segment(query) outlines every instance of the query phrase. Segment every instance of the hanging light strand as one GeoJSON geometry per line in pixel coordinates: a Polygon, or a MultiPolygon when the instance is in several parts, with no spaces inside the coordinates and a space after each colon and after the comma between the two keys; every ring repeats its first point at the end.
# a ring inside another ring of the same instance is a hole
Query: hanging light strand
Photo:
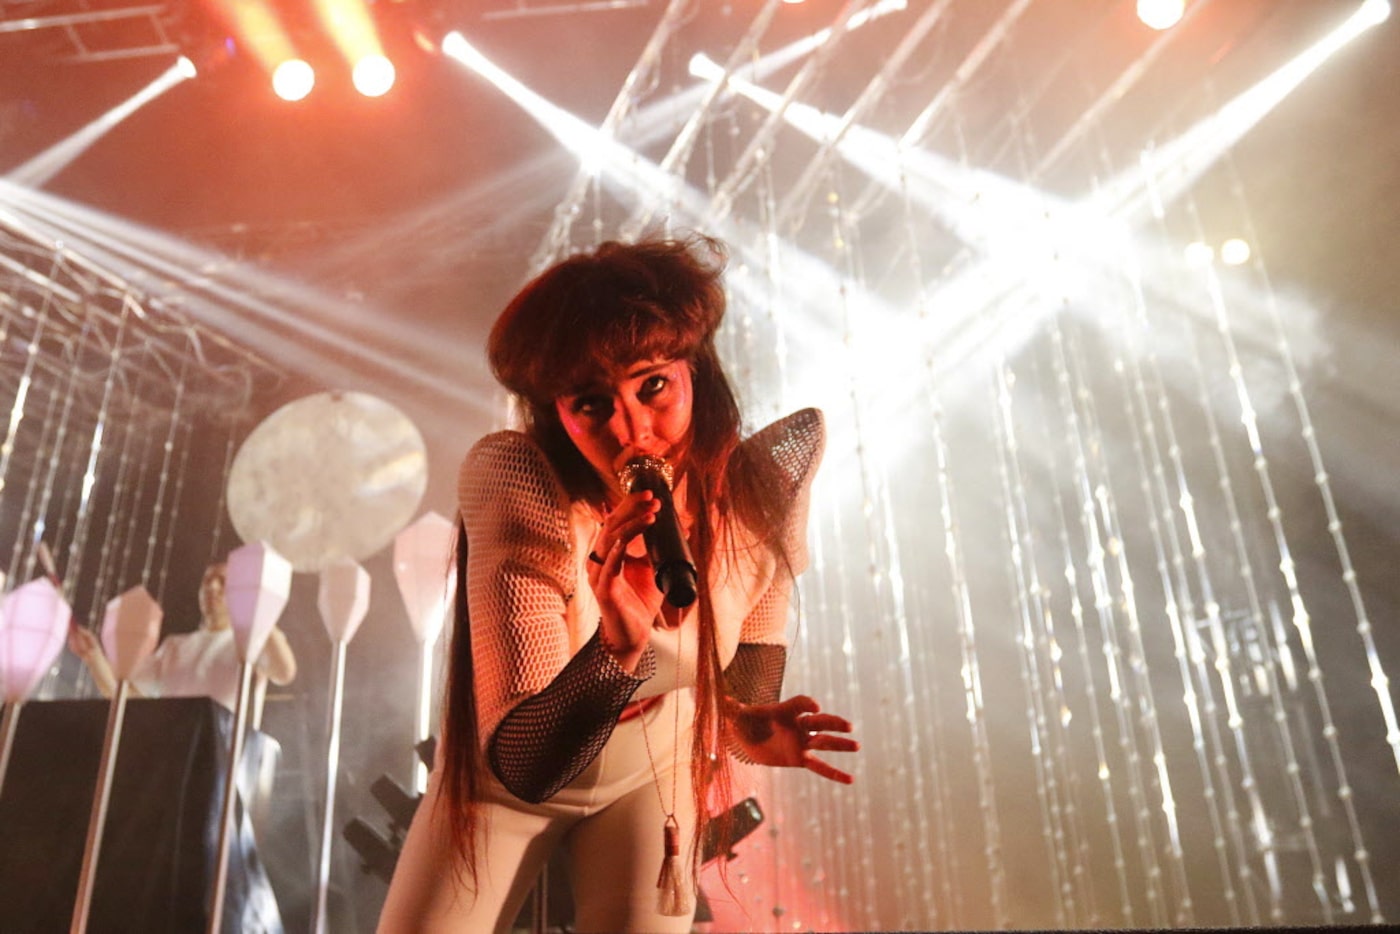
{"type": "Polygon", "coordinates": [[[174,397],[171,401],[171,428],[167,442],[175,450],[171,459],[174,471],[174,482],[169,499],[168,517],[164,540],[167,544],[161,563],[160,571],[155,578],[155,593],[164,594],[175,549],[169,548],[169,542],[174,541],[176,529],[181,528],[179,521],[179,509],[185,498],[185,479],[188,474],[190,447],[195,427],[185,416],[182,405],[185,400],[185,383],[189,376],[189,357],[181,357],[181,369],[174,385],[174,397]]]}
{"type": "Polygon", "coordinates": [[[1194,908],[1185,868],[1185,860],[1175,798],[1169,772],[1157,704],[1152,689],[1149,655],[1144,644],[1141,617],[1119,509],[1119,498],[1115,495],[1109,466],[1104,459],[1109,442],[1101,430],[1094,394],[1087,387],[1082,375],[1089,372],[1077,342],[1071,341],[1067,343],[1073,362],[1072,372],[1079,375],[1077,397],[1083,401],[1081,412],[1091,440],[1090,449],[1091,460],[1098,463],[1098,474],[1102,479],[1095,492],[1111,545],[1110,552],[1117,566],[1120,594],[1119,602],[1126,620],[1125,633],[1130,653],[1130,669],[1137,694],[1135,705],[1139,710],[1145,738],[1151,749],[1151,761],[1160,800],[1157,809],[1167,837],[1167,881],[1173,888],[1167,893],[1175,898],[1174,925],[1189,926],[1194,923],[1194,908]]]}
{"type": "MultiPolygon", "coordinates": [[[[1264,451],[1257,413],[1237,349],[1221,284],[1213,268],[1203,269],[1204,284],[1208,292],[1216,331],[1226,356],[1228,374],[1240,411],[1240,418],[1253,459],[1254,472],[1265,503],[1265,516],[1270,526],[1279,560],[1278,567],[1292,607],[1292,622],[1302,643],[1309,667],[1308,674],[1323,723],[1323,738],[1327,746],[1338,783],[1338,795],[1357,854],[1366,853],[1358,818],[1351,797],[1351,787],[1314,643],[1310,614],[1297,577],[1295,565],[1283,522],[1283,512],[1276,495],[1268,458],[1264,451]]],[[[1319,861],[1313,863],[1312,885],[1323,920],[1330,923],[1332,916],[1332,900],[1327,888],[1326,868],[1319,861]]],[[[1368,893],[1372,891],[1373,884],[1367,858],[1363,857],[1357,861],[1368,893]]],[[[1200,227],[1195,203],[1192,199],[1187,206],[1200,227]]],[[[1378,902],[1367,898],[1374,916],[1379,914],[1378,902]]]]}
{"type": "MultiPolygon", "coordinates": [[[[82,475],[79,500],[75,507],[65,507],[64,513],[74,518],[75,527],[67,548],[66,576],[77,582],[83,579],[83,564],[92,517],[91,506],[92,494],[98,479],[99,463],[105,464],[104,437],[107,431],[116,382],[121,362],[128,318],[131,313],[132,299],[128,296],[123,299],[109,351],[107,369],[88,447],[86,465],[82,475]]],[[[105,604],[104,594],[95,590],[91,596],[93,610],[105,604]]],[[[78,488],[78,484],[69,484],[70,492],[78,488]]]]}
{"type": "MultiPolygon", "coordinates": [[[[1122,318],[1124,353],[1117,368],[1122,384],[1125,413],[1142,486],[1150,500],[1149,534],[1151,538],[1164,601],[1163,609],[1171,632],[1195,754],[1227,911],[1233,925],[1260,923],[1257,904],[1248,872],[1243,873],[1238,891],[1234,881],[1248,865],[1250,856],[1239,819],[1234,785],[1219,728],[1214,686],[1196,627],[1197,616],[1185,558],[1177,528],[1154,411],[1161,417],[1174,465],[1181,502],[1186,502],[1187,479],[1171,419],[1170,401],[1163,391],[1150,398],[1138,359],[1144,355],[1155,365],[1151,336],[1146,327],[1145,302],[1135,256],[1128,255],[1124,270],[1133,291],[1132,312],[1122,318]],[[1241,890],[1244,896],[1244,916],[1239,907],[1241,890]]],[[[1257,797],[1256,783],[1247,778],[1243,788],[1257,797]]],[[[1208,575],[1202,554],[1198,574],[1208,575]]]]}
{"type": "Polygon", "coordinates": [[[1146,792],[1139,767],[1143,759],[1138,748],[1129,679],[1123,668],[1124,653],[1119,641],[1105,557],[1107,550],[1099,532],[1099,512],[1095,492],[1097,484],[1091,475],[1087,451],[1089,446],[1077,409],[1061,333],[1052,328],[1051,339],[1058,398],[1070,450],[1078,496],[1077,513],[1084,541],[1106,671],[1109,679],[1109,702],[1114,714],[1129,799],[1133,803],[1139,859],[1145,877],[1144,892],[1152,924],[1159,927],[1166,924],[1161,886],[1161,868],[1157,859],[1146,792]]]}
{"type": "Polygon", "coordinates": [[[109,506],[100,540],[97,570],[94,577],[93,591],[97,600],[110,591],[119,591],[124,582],[118,579],[119,570],[115,565],[122,539],[117,528],[119,517],[131,515],[135,510],[129,499],[134,499],[136,484],[133,479],[133,442],[139,435],[139,419],[134,416],[115,425],[114,430],[120,431],[120,444],[108,433],[106,441],[108,451],[115,449],[116,466],[109,506]]]}
{"type": "Polygon", "coordinates": [[[1112,857],[1118,900],[1119,924],[1133,926],[1135,913],[1127,872],[1128,861],[1123,839],[1124,829],[1119,818],[1115,790],[1106,741],[1107,732],[1102,717],[1096,669],[1091,653],[1090,636],[1080,592],[1080,577],[1070,536],[1071,519],[1058,482],[1051,486],[1058,523],[1059,550],[1063,561],[1063,574],[1067,587],[1081,679],[1086,698],[1085,708],[1088,712],[1089,730],[1096,756],[1096,775],[1112,857]]]}
{"type": "MultiPolygon", "coordinates": [[[[929,699],[926,709],[933,731],[929,764],[932,793],[933,821],[927,833],[932,835],[935,851],[926,866],[936,875],[925,885],[929,926],[937,926],[940,917],[946,917],[954,928],[960,926],[962,886],[955,884],[961,873],[960,850],[949,842],[953,839],[953,807],[944,742],[943,703],[940,681],[931,667],[924,673],[929,699]],[[942,912],[935,892],[942,894],[942,912]]],[[[916,223],[919,216],[909,190],[906,167],[902,163],[905,154],[900,150],[899,178],[902,226],[912,279],[916,289],[916,313],[922,330],[927,330],[931,322],[929,286],[920,251],[916,223]]],[[[928,343],[924,347],[923,400],[928,410],[929,439],[937,453],[936,485],[941,499],[951,503],[953,499],[952,478],[948,471],[943,410],[938,385],[938,375],[928,343]]],[[[955,578],[963,572],[961,566],[954,568],[954,556],[947,546],[947,536],[957,534],[955,518],[950,532],[945,523],[945,554],[955,578]]],[[[935,618],[934,606],[929,606],[927,618],[935,618]]],[[[938,658],[931,646],[926,658],[938,658]]],[[[925,627],[929,632],[929,642],[933,641],[932,627],[925,627]]]]}
{"type": "Polygon", "coordinates": [[[1033,614],[1044,620],[1034,546],[1026,508],[1027,494],[1020,461],[1012,405],[1012,387],[1015,377],[1004,357],[999,360],[993,374],[994,432],[1004,520],[1003,542],[1008,554],[1013,614],[1019,625],[1017,661],[1026,705],[1025,717],[1040,813],[1041,827],[1057,928],[1076,926],[1070,882],[1074,872],[1066,846],[1068,838],[1057,778],[1045,696],[1045,680],[1041,676],[1033,614]]]}
{"type": "MultiPolygon", "coordinates": [[[[1346,540],[1342,521],[1337,511],[1329,473],[1324,464],[1309,406],[1303,393],[1301,380],[1264,257],[1255,251],[1252,270],[1263,280],[1265,295],[1264,306],[1276,339],[1276,346],[1286,377],[1288,393],[1300,422],[1300,436],[1308,453],[1314,481],[1325,510],[1328,530],[1341,565],[1341,579],[1356,615],[1356,630],[1361,639],[1372,677],[1371,682],[1386,728],[1385,739],[1400,772],[1400,726],[1389,689],[1390,679],[1385,670],[1375,643],[1373,631],[1346,540]]],[[[1244,193],[1244,186],[1232,151],[1227,151],[1223,159],[1224,167],[1231,177],[1236,195],[1242,204],[1245,234],[1251,244],[1260,242],[1244,193]]],[[[1381,923],[1377,905],[1372,901],[1373,923],[1381,923]]]]}

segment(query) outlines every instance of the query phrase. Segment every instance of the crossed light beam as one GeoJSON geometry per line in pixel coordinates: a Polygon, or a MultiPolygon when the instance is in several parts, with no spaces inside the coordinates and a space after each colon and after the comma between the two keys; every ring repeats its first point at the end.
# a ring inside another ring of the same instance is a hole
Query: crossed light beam
{"type": "MultiPolygon", "coordinates": [[[[1109,181],[1078,205],[906,145],[907,133],[898,140],[765,90],[753,82],[829,42],[830,29],[807,37],[740,68],[722,68],[697,57],[691,69],[708,81],[641,110],[626,128],[630,146],[548,102],[488,60],[457,32],[443,40],[443,52],[493,82],[580,159],[581,172],[631,196],[640,205],[631,222],[660,202],[704,224],[737,248],[745,266],[783,270],[784,298],[809,311],[816,326],[790,330],[784,352],[800,357],[849,333],[843,321],[852,313],[883,324],[861,331],[884,336],[855,353],[870,366],[890,367],[890,353],[905,357],[919,347],[938,347],[936,372],[945,373],[996,341],[1032,333],[1034,322],[1062,305],[1067,294],[1082,299],[1095,293],[1095,271],[1125,246],[1124,230],[1152,207],[1179,195],[1296,86],[1355,35],[1389,15],[1387,0],[1366,0],[1343,27],[1182,136],[1146,154],[1141,165],[1109,181]],[[937,290],[938,313],[913,318],[794,245],[725,215],[712,200],[672,171],[685,149],[675,145],[659,166],[635,149],[663,138],[689,108],[691,128],[722,86],[742,93],[833,150],[876,182],[897,191],[902,164],[910,199],[975,251],[977,259],[937,290]],[[832,296],[840,294],[843,307],[832,308],[832,296]]],[[[362,306],[347,306],[311,289],[237,266],[217,254],[34,191],[120,120],[188,75],[182,62],[125,103],[0,182],[0,201],[25,214],[29,223],[68,243],[82,243],[132,281],[195,289],[202,297],[182,297],[187,308],[212,325],[250,338],[255,349],[334,380],[364,374],[350,365],[372,346],[394,350],[373,354],[375,364],[396,377],[457,398],[460,387],[397,361],[439,357],[440,343],[427,334],[408,335],[403,322],[375,322],[362,306]],[[354,319],[371,337],[360,342],[345,336],[344,322],[354,319]],[[287,307],[311,313],[288,316],[287,307]]],[[[732,287],[761,308],[775,298],[755,277],[738,276],[732,287]]],[[[846,30],[905,7],[903,0],[884,0],[849,18],[846,30]]],[[[973,69],[988,54],[985,48],[958,72],[973,69]]],[[[1002,18],[1007,26],[1026,5],[1023,1],[1002,18]]],[[[473,406],[487,407],[481,393],[471,393],[473,406]]],[[[813,379],[811,389],[829,388],[827,381],[813,379]]]]}
{"type": "MultiPolygon", "coordinates": [[[[731,77],[727,83],[762,107],[782,108],[788,123],[818,142],[832,142],[847,161],[892,190],[900,190],[900,167],[904,168],[906,193],[979,255],[979,261],[952,282],[955,289],[975,274],[985,283],[1006,279],[1030,286],[1030,302],[1018,309],[1017,324],[1027,334],[1037,320],[1069,304],[1107,310],[1118,265],[1147,274],[1175,268],[1162,246],[1143,242],[1132,231],[1178,198],[1299,85],[1353,39],[1389,18],[1389,0],[1365,0],[1340,26],[1218,110],[1076,203],[984,171],[962,166],[928,152],[904,150],[897,141],[731,77]],[[1145,254],[1152,267],[1133,260],[1133,253],[1145,254]]],[[[1372,686],[1387,727],[1386,740],[1400,769],[1400,725],[1372,639],[1366,610],[1353,581],[1347,581],[1372,674],[1372,686]]],[[[1294,622],[1305,640],[1309,639],[1309,617],[1299,594],[1286,542],[1276,527],[1282,569],[1294,599],[1294,622]]],[[[1236,376],[1241,415],[1257,463],[1266,464],[1258,431],[1257,412],[1236,376]]],[[[1228,339],[1229,325],[1219,318],[1227,304],[1218,278],[1210,275],[1205,284],[1210,308],[1228,339]]],[[[1156,290],[1183,310],[1195,309],[1169,286],[1156,290]]],[[[1342,562],[1349,568],[1348,550],[1338,527],[1331,532],[1342,562]]],[[[702,77],[721,78],[716,69],[702,58],[691,65],[702,77]]],[[[1317,476],[1326,477],[1311,436],[1305,437],[1317,476]]],[[[1247,295],[1254,308],[1271,304],[1272,296],[1247,295]]],[[[1331,510],[1331,491],[1319,480],[1320,491],[1331,510]]]]}
{"type": "MultiPolygon", "coordinates": [[[[557,217],[572,216],[567,203],[559,200],[553,183],[568,170],[569,152],[555,149],[532,157],[507,169],[474,181],[453,195],[440,198],[396,219],[393,230],[381,230],[373,242],[343,245],[334,258],[352,268],[361,256],[379,252],[383,238],[396,239],[459,225],[462,217],[481,215],[465,238],[452,241],[451,248],[465,251],[477,243],[483,243],[554,206],[557,217]]],[[[711,84],[697,83],[642,106],[617,128],[617,138],[638,152],[670,138],[672,145],[659,166],[669,173],[687,157],[699,129],[721,89],[711,84]]],[[[831,29],[823,29],[755,59],[753,50],[765,27],[761,12],[729,57],[735,74],[758,81],[791,64],[829,40],[831,29]]],[[[648,201],[640,204],[621,229],[624,238],[636,238],[663,200],[648,191],[648,201]]],[[[880,0],[851,17],[850,29],[906,8],[908,0],[880,0]]],[[[553,233],[545,236],[544,243],[552,243],[553,233]]],[[[771,7],[781,6],[781,0],[772,0],[771,7]]]]}
{"type": "MultiPolygon", "coordinates": [[[[1153,268],[1172,271],[1179,264],[1166,246],[1135,243],[1134,228],[1180,196],[1306,78],[1355,37],[1388,17],[1388,0],[1365,0],[1347,20],[1317,43],[1172,141],[1145,153],[1139,164],[1106,182],[1077,203],[996,174],[960,164],[931,152],[909,148],[897,139],[801,103],[788,100],[736,75],[727,76],[706,56],[693,57],[690,70],[698,77],[724,83],[763,108],[782,112],[788,124],[821,145],[831,145],[846,162],[889,191],[903,191],[917,207],[943,225],[978,257],[935,296],[940,306],[954,310],[966,301],[986,309],[1015,282],[1037,285],[1040,298],[1018,312],[1017,321],[1025,334],[1045,315],[1062,306],[1066,297],[1102,305],[1105,284],[1115,279],[1129,246],[1155,260],[1153,268]]],[[[951,335],[929,335],[941,340],[951,335]]]]}
{"type": "MultiPolygon", "coordinates": [[[[701,221],[709,216],[710,197],[623,143],[550,102],[492,62],[457,32],[443,39],[443,53],[490,81],[579,159],[605,187],[634,198],[659,193],[681,215],[701,221]]],[[[795,272],[783,282],[792,287],[795,302],[818,316],[791,338],[812,344],[813,352],[840,341],[844,327],[830,297],[843,288],[850,306],[859,308],[862,317],[896,322],[901,320],[898,310],[858,283],[845,281],[828,265],[787,243],[775,244],[741,220],[731,217],[708,224],[708,231],[735,248],[748,266],[761,266],[771,263],[770,246],[781,251],[783,266],[795,272]]],[[[741,277],[736,284],[742,295],[758,296],[757,287],[741,277]]],[[[812,389],[822,389],[822,396],[833,390],[828,381],[813,377],[812,389]]]]}
{"type": "Polygon", "coordinates": [[[182,312],[220,334],[235,336],[242,345],[266,358],[334,386],[378,386],[422,391],[456,409],[455,419],[463,410],[484,416],[492,410],[492,390],[465,385],[459,359],[438,335],[354,302],[338,299],[308,285],[281,277],[171,235],[0,178],[0,221],[36,242],[44,243],[103,269],[159,305],[182,312]]]}
{"type": "Polygon", "coordinates": [[[41,187],[92,147],[101,138],[142,107],[184,81],[196,76],[196,70],[192,60],[182,56],[142,90],[58,143],[7,173],[3,178],[14,184],[36,188],[41,187]]]}
{"type": "MultiPolygon", "coordinates": [[[[725,84],[774,112],[781,110],[787,122],[820,143],[833,143],[841,157],[890,189],[898,189],[900,166],[904,167],[909,196],[924,212],[938,219],[979,257],[935,294],[939,312],[916,320],[783,239],[760,233],[717,210],[707,196],[626,144],[547,101],[486,58],[458,32],[444,40],[443,52],[491,81],[580,159],[583,173],[640,202],[668,202],[677,213],[708,224],[711,231],[738,248],[747,265],[792,270],[782,283],[792,301],[816,318],[816,326],[792,330],[787,339],[827,346],[848,331],[841,320],[852,313],[884,324],[861,331],[885,336],[856,353],[871,367],[888,367],[924,347],[938,347],[936,371],[945,373],[997,341],[1003,353],[1015,345],[1010,323],[1023,338],[1033,332],[1035,322],[1073,298],[1082,302],[1102,293],[1131,239],[1125,235],[1139,218],[1150,183],[1157,200],[1178,196],[1189,184],[1187,173],[1177,172],[1175,190],[1162,184],[1165,154],[1153,159],[1151,178],[1141,166],[1102,187],[1107,193],[1077,204],[926,152],[909,150],[898,140],[766,90],[698,56],[691,67],[698,76],[725,84]],[[1098,207],[1097,199],[1130,202],[1132,207],[1110,212],[1098,207]],[[845,308],[832,308],[832,296],[840,294],[845,308]]],[[[1209,118],[1210,136],[1194,131],[1158,153],[1178,153],[1199,172],[1215,161],[1310,71],[1293,64],[1243,97],[1252,104],[1224,109],[1233,119],[1209,118]]],[[[1315,67],[1346,41],[1332,37],[1300,60],[1315,67]]],[[[772,300],[753,279],[737,278],[734,289],[763,305],[772,300]]],[[[1359,24],[1376,18],[1378,2],[1370,0],[1338,35],[1356,34],[1359,24]]],[[[1175,268],[1169,257],[1161,268],[1175,268]]]]}
{"type": "MultiPolygon", "coordinates": [[[[803,327],[789,329],[779,342],[780,369],[794,353],[789,341],[809,340],[821,348],[855,335],[877,335],[876,341],[849,341],[858,372],[918,372],[904,363],[932,363],[940,377],[971,355],[1002,354],[1034,333],[1038,321],[1067,306],[1106,310],[1120,290],[1122,267],[1152,278],[1179,267],[1179,254],[1136,234],[1136,228],[1182,194],[1304,80],[1355,37],[1389,17],[1389,0],[1366,0],[1339,27],[1211,115],[1077,202],[923,151],[910,151],[898,140],[766,90],[699,57],[691,67],[700,77],[728,85],[818,142],[832,145],[843,159],[892,191],[903,190],[913,203],[943,223],[976,257],[934,294],[939,314],[911,316],[772,232],[756,231],[730,216],[728,202],[707,196],[625,145],[540,97],[487,59],[457,33],[444,42],[444,52],[490,80],[581,159],[584,171],[635,198],[657,195],[739,249],[747,264],[781,271],[781,285],[804,311],[803,327]],[[858,314],[863,327],[851,330],[846,323],[858,314]]],[[[1396,764],[1400,767],[1400,733],[1383,670],[1373,679],[1396,764]]],[[[735,276],[730,286],[761,308],[773,299],[756,277],[735,276]]],[[[840,389],[826,374],[812,375],[816,398],[840,389]]],[[[1245,426],[1257,451],[1252,405],[1242,393],[1245,426]]],[[[1217,314],[1223,301],[1218,280],[1205,285],[1217,314]]],[[[1187,312],[1195,308],[1170,288],[1156,289],[1187,312]]],[[[1247,296],[1254,305],[1269,305],[1270,296],[1247,296]]],[[[870,389],[897,382],[871,379],[870,389]]]]}

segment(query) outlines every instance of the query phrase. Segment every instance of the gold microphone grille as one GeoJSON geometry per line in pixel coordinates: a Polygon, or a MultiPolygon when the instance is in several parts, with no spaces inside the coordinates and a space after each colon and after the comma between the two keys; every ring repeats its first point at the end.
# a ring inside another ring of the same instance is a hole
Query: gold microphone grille
{"type": "Polygon", "coordinates": [[[662,477],[668,490],[672,488],[674,480],[672,467],[665,459],[655,455],[642,455],[631,458],[619,471],[617,477],[622,490],[627,493],[631,493],[639,476],[644,473],[657,473],[662,477]]]}

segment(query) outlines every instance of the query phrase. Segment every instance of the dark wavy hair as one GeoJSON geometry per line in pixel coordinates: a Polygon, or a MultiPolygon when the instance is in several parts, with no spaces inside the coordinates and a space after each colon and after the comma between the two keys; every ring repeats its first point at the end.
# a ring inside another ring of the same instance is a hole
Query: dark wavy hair
{"type": "Polygon", "coordinates": [[[713,338],[725,313],[725,295],[720,278],[726,256],[720,242],[699,236],[690,240],[655,240],[632,244],[608,241],[592,252],[569,257],[525,286],[496,321],[488,340],[488,358],[497,380],[513,393],[520,405],[525,431],[539,443],[560,474],[567,490],[576,498],[601,499],[602,482],[565,433],[554,400],[601,381],[610,369],[644,359],[683,359],[691,365],[694,397],[692,463],[721,467],[739,441],[740,415],[736,399],[718,359],[713,338]]]}
{"type": "MultiPolygon", "coordinates": [[[[616,367],[644,359],[686,360],[692,371],[692,432],[686,469],[690,502],[696,519],[692,549],[701,581],[707,580],[717,549],[734,543],[718,541],[709,517],[734,515],[767,542],[784,566],[788,565],[780,531],[787,504],[778,466],[769,458],[756,456],[740,446],[741,416],[736,397],[720,363],[714,339],[727,305],[721,277],[727,256],[721,242],[697,234],[686,239],[653,239],[631,244],[611,241],[562,261],[528,283],[501,313],[488,338],[488,357],[495,377],[517,400],[525,432],[540,445],[572,498],[602,504],[605,485],[565,433],[554,403],[557,397],[579,391],[616,367]]],[[[468,542],[459,516],[455,617],[444,703],[441,790],[449,812],[448,829],[468,874],[476,875],[477,800],[482,767],[474,688],[466,575],[468,542]]],[[[696,847],[702,839],[709,807],[717,803],[724,814],[730,802],[730,776],[720,704],[723,687],[713,607],[703,587],[699,598],[699,652],[691,765],[697,817],[696,847]]],[[[732,534],[733,523],[717,523],[732,534]]]]}

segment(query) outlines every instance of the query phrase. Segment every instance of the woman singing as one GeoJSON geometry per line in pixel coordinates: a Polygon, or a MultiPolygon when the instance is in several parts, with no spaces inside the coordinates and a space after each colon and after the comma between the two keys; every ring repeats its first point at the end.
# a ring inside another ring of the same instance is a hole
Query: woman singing
{"type": "Polygon", "coordinates": [[[742,440],[738,407],[713,341],[724,312],[721,245],[700,237],[603,246],[559,263],[528,284],[501,314],[489,338],[488,354],[495,376],[517,399],[524,430],[491,433],[470,449],[459,474],[458,590],[439,759],[403,849],[380,921],[380,932],[507,931],[554,848],[566,847],[578,931],[685,932],[692,926],[699,831],[710,813],[728,805],[729,754],[763,765],[803,767],[839,783],[853,779],[813,753],[857,750],[849,722],[802,696],[778,702],[785,661],[785,627],[794,578],[804,567],[807,495],[825,440],[820,412],[804,409],[742,440]],[[665,526],[678,528],[696,572],[698,598],[659,590],[647,543],[665,526]],[[667,483],[630,483],[640,472],[667,483]]]}

